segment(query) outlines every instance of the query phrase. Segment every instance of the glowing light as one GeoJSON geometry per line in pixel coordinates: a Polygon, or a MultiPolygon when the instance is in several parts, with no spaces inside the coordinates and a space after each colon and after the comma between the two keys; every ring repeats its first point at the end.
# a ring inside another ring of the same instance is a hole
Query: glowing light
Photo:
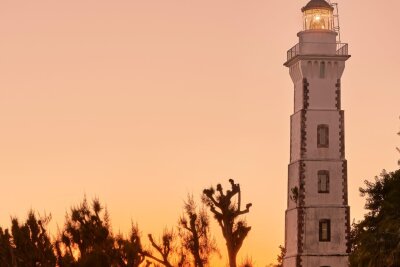
{"type": "Polygon", "coordinates": [[[322,30],[328,29],[332,30],[333,16],[332,11],[323,9],[311,9],[309,10],[305,10],[304,13],[304,20],[305,30],[313,30],[324,29],[322,30]]]}

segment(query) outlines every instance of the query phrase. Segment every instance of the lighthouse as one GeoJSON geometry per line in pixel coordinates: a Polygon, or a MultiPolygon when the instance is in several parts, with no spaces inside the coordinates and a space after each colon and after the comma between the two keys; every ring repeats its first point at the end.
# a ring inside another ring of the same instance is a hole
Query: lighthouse
{"type": "Polygon", "coordinates": [[[350,212],[348,204],[347,181],[347,162],[345,158],[345,138],[344,115],[341,105],[341,79],[345,66],[346,60],[350,58],[348,51],[348,45],[340,42],[338,22],[337,6],[322,0],[312,0],[301,9],[303,16],[303,30],[298,33],[299,42],[287,51],[287,61],[283,64],[289,68],[289,73],[294,85],[294,110],[290,120],[291,125],[290,142],[290,162],[288,168],[288,190],[287,209],[285,215],[285,243],[286,253],[283,263],[283,267],[343,267],[348,266],[350,220],[350,212]]]}

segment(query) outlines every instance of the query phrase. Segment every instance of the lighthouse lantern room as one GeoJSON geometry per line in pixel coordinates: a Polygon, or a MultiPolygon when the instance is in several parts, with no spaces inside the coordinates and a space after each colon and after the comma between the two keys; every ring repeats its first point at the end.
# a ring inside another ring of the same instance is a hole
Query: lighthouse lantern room
{"type": "Polygon", "coordinates": [[[333,13],[334,9],[330,4],[324,1],[312,0],[314,1],[309,2],[306,6],[302,8],[304,24],[303,30],[332,30],[334,29],[333,25],[334,21],[333,13]]]}

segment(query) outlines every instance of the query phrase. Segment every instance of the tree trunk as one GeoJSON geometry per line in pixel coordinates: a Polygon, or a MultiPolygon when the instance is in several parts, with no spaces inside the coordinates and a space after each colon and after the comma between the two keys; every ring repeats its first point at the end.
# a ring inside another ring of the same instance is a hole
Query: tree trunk
{"type": "Polygon", "coordinates": [[[190,219],[190,229],[193,237],[194,247],[192,253],[194,257],[195,263],[195,267],[203,267],[203,263],[200,254],[200,245],[199,236],[196,227],[196,222],[197,216],[193,215],[192,215],[190,219]]]}
{"type": "Polygon", "coordinates": [[[232,267],[237,267],[236,258],[236,254],[233,250],[233,249],[229,250],[228,249],[229,262],[229,266],[232,267]]]}
{"type": "Polygon", "coordinates": [[[198,267],[203,267],[203,263],[201,258],[199,254],[199,250],[196,250],[194,253],[195,262],[195,266],[198,267]]]}
{"type": "Polygon", "coordinates": [[[237,267],[236,260],[236,255],[234,242],[232,234],[233,230],[233,221],[229,220],[229,218],[225,217],[224,220],[225,229],[224,230],[225,233],[224,236],[226,240],[227,247],[229,260],[229,266],[232,267],[237,267]]]}

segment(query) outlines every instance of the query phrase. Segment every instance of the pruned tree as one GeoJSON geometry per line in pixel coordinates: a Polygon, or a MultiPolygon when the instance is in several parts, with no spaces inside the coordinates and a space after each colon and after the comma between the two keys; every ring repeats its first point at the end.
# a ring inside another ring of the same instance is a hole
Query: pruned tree
{"type": "Polygon", "coordinates": [[[244,240],[252,227],[247,226],[245,219],[239,219],[239,216],[243,215],[249,212],[250,208],[253,205],[250,203],[246,204],[246,208],[242,210],[241,207],[241,192],[239,184],[235,184],[234,180],[230,179],[229,182],[232,188],[224,193],[221,183],[217,185],[216,189],[212,188],[203,190],[203,201],[210,209],[221,228],[223,236],[226,241],[230,267],[237,267],[236,258],[239,251],[242,246],[244,240]]]}
{"type": "Polygon", "coordinates": [[[204,207],[197,210],[196,204],[192,196],[189,195],[184,207],[185,212],[184,213],[179,220],[178,224],[179,234],[181,238],[182,247],[192,255],[193,266],[198,267],[206,266],[209,262],[210,255],[218,252],[215,242],[211,236],[210,231],[210,224],[208,215],[204,207]]]}
{"type": "Polygon", "coordinates": [[[365,218],[357,223],[353,223],[351,234],[351,244],[350,267],[398,267],[400,262],[400,170],[397,171],[389,173],[384,172],[378,177],[376,177],[374,182],[365,181],[366,188],[360,188],[361,196],[366,196],[366,202],[365,207],[369,212],[363,216],[365,218]]]}

